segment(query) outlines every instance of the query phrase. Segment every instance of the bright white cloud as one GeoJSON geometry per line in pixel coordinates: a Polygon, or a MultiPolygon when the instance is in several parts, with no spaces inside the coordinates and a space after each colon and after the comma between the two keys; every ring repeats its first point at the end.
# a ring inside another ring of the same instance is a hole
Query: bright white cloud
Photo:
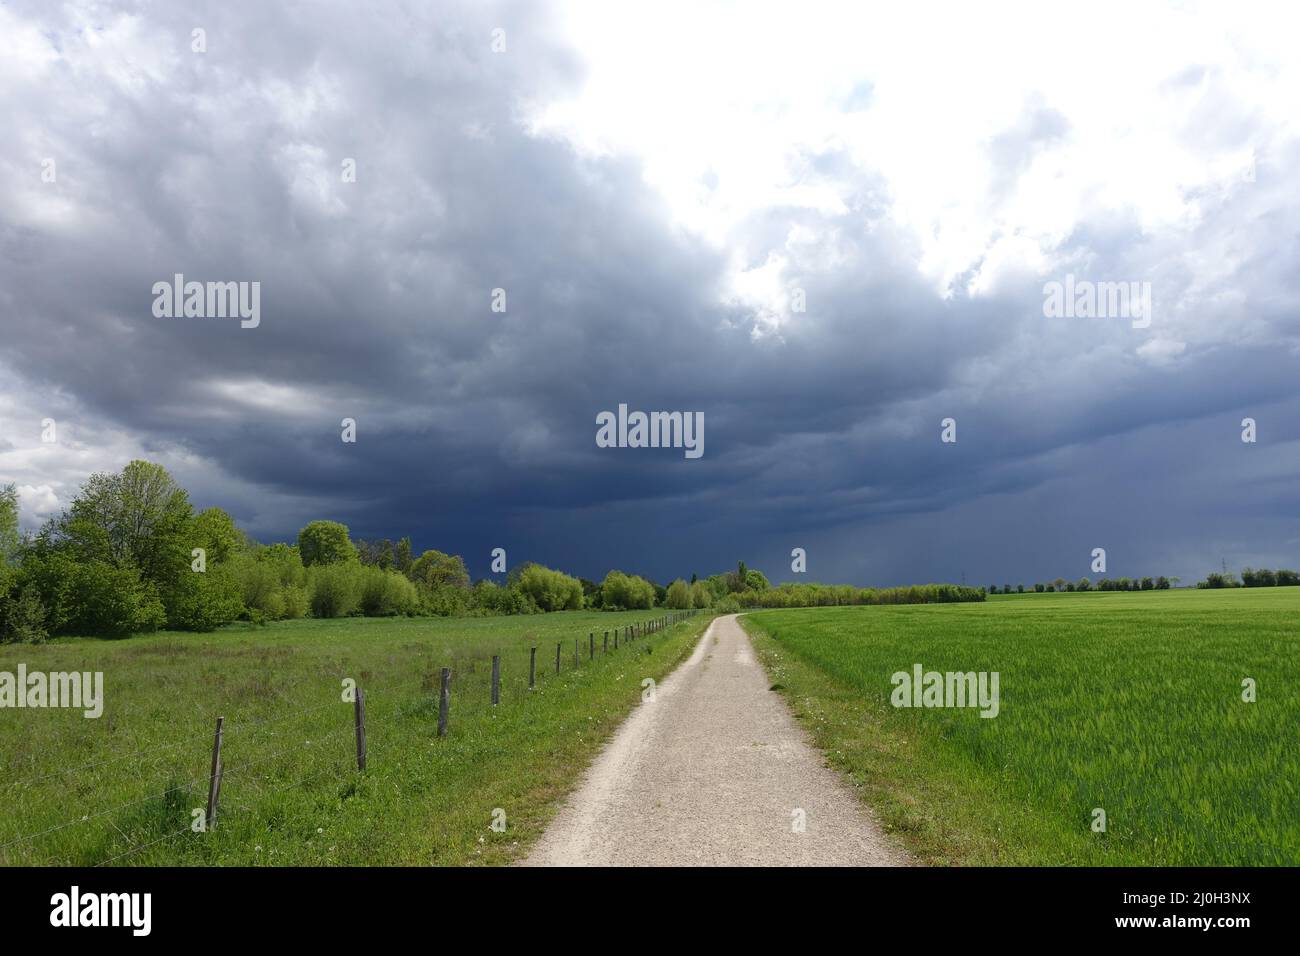
{"type": "MultiPolygon", "coordinates": [[[[1264,164],[1295,137],[1300,116],[1300,70],[1292,49],[1300,9],[1292,6],[1089,4],[1074,8],[1029,2],[990,9],[962,2],[883,5],[710,3],[629,6],[585,1],[568,6],[567,32],[587,71],[579,94],[544,106],[531,119],[536,132],[565,138],[586,152],[635,154],[681,224],[723,244],[754,213],[781,205],[834,213],[856,186],[852,180],[804,176],[804,157],[838,151],[851,158],[855,172],[883,178],[890,216],[916,239],[916,266],[941,294],[989,291],[1004,273],[1051,268],[1055,248],[1083,223],[1100,218],[1129,217],[1145,233],[1179,233],[1192,228],[1242,183],[1254,155],[1264,164]],[[1059,118],[1059,129],[1026,122],[1036,110],[1059,118]]],[[[766,264],[736,261],[737,274],[766,264]]]]}

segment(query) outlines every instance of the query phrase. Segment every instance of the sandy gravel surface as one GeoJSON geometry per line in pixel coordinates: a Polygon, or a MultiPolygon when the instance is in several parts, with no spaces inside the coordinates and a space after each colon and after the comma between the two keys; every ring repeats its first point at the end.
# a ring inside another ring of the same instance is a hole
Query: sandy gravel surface
{"type": "Polygon", "coordinates": [[[907,865],[910,859],[892,844],[840,776],[826,767],[757,662],[750,641],[733,616],[717,618],[686,662],[658,686],[654,702],[643,702],[618,731],[524,863],[528,865],[907,865]],[[803,810],[804,832],[795,832],[796,810],[803,810]]]}

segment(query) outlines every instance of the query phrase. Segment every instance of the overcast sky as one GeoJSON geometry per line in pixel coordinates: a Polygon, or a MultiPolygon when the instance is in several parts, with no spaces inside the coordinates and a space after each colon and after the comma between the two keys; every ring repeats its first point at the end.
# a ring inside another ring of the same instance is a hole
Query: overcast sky
{"type": "Polygon", "coordinates": [[[1108,575],[1179,574],[1189,583],[1221,564],[1300,567],[1300,144],[1300,67],[1292,7],[1055,4],[830,6],[731,4],[93,3],[0,2],[0,483],[17,482],[27,528],[64,508],[86,477],[142,456],[168,465],[199,506],[222,505],[259,540],[290,539],[307,519],[337,518],[360,537],[391,537],[462,554],[476,577],[487,573],[492,548],[595,578],[613,566],[665,579],[748,564],[788,581],[792,547],[808,550],[808,579],[881,585],[941,580],[996,584],[1089,576],[1092,548],[1107,548],[1108,575]],[[705,451],[596,447],[596,415],[618,407],[703,413],[705,451]],[[260,322],[154,315],[153,285],[180,272],[189,281],[260,282],[260,322]],[[1152,320],[1045,316],[1045,286],[1065,279],[1151,283],[1152,320]],[[356,420],[356,443],[341,441],[341,419],[356,420]],[[956,442],[941,441],[942,419],[956,419],[956,442]],[[1242,442],[1244,417],[1256,419],[1257,442],[1242,442]],[[55,419],[57,441],[42,442],[43,419],[55,419]]]}

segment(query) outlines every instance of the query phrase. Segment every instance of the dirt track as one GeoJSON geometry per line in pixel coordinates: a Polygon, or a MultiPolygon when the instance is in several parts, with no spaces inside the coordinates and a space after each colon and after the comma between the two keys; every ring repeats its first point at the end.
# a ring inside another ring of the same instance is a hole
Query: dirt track
{"type": "Polygon", "coordinates": [[[524,863],[528,865],[907,865],[907,855],[895,848],[837,773],[827,769],[757,662],[749,640],[732,615],[715,620],[690,658],[658,687],[655,701],[642,703],[617,732],[524,863]],[[795,810],[804,811],[805,832],[795,832],[795,810]]]}

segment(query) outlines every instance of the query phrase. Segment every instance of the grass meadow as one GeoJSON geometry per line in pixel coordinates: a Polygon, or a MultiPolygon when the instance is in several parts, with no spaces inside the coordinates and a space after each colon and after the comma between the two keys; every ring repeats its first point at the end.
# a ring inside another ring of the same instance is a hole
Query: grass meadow
{"type": "Polygon", "coordinates": [[[754,612],[742,618],[769,673],[833,765],[846,773],[887,827],[924,863],[970,865],[1300,865],[1300,587],[1209,591],[1186,590],[995,596],[981,604],[837,608],[754,612]],[[928,671],[997,671],[1000,675],[1000,714],[987,720],[973,710],[893,708],[891,676],[918,663],[928,671]],[[1257,702],[1243,702],[1243,678],[1257,682],[1257,702]],[[1094,808],[1106,812],[1106,832],[1093,832],[1094,808]]]}
{"type": "Polygon", "coordinates": [[[514,860],[541,831],[604,740],[639,701],[643,678],[661,679],[689,651],[711,618],[705,613],[648,636],[603,653],[603,633],[663,614],[662,612],[562,612],[533,616],[448,619],[362,618],[282,622],[261,628],[234,625],[211,634],[166,633],[115,640],[62,638],[45,645],[0,645],[0,671],[103,671],[105,710],[98,720],[64,709],[0,709],[0,865],[421,865],[502,863],[514,860]],[[225,717],[219,825],[210,833],[192,832],[192,812],[206,803],[213,731],[217,715],[225,717]],[[367,770],[356,769],[353,706],[342,698],[342,679],[351,677],[366,692],[367,770]],[[442,666],[453,669],[449,734],[437,739],[437,687],[442,666]],[[502,657],[501,704],[490,705],[490,657],[502,657]],[[538,646],[537,688],[527,689],[529,646],[538,646]],[[504,833],[490,828],[497,809],[504,811],[504,833]],[[596,657],[589,660],[588,633],[595,631],[596,657]],[[555,675],[555,644],[561,644],[561,672],[555,675]],[[574,663],[574,639],[578,637],[582,661],[574,663]]]}

